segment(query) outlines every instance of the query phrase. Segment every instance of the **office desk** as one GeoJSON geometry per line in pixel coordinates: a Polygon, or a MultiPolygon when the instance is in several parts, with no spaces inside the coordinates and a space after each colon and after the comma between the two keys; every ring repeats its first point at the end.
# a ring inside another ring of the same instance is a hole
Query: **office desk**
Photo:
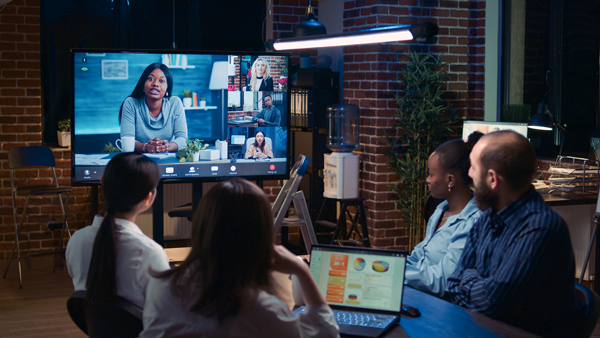
{"type": "Polygon", "coordinates": [[[403,304],[414,306],[420,310],[421,316],[416,318],[402,317],[399,326],[395,328],[384,337],[392,337],[476,337],[480,338],[487,337],[538,337],[530,333],[463,308],[433,296],[406,286],[404,286],[403,304]]]}
{"type": "MultiPolygon", "coordinates": [[[[405,337],[475,337],[479,338],[494,337],[538,337],[532,334],[509,325],[489,318],[478,313],[470,311],[436,297],[414,289],[410,287],[404,286],[403,304],[415,306],[420,310],[421,316],[416,318],[402,317],[399,325],[385,335],[386,338],[405,337]]],[[[291,308],[295,306],[292,295],[292,284],[288,274],[272,273],[274,283],[275,295],[291,308]]],[[[171,264],[182,261],[189,254],[190,248],[174,248],[165,250],[171,264]]]]}

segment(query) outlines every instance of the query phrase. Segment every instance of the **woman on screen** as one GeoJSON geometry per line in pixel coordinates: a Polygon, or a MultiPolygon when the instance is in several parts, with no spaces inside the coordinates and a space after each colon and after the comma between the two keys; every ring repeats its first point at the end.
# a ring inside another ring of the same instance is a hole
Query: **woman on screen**
{"type": "Polygon", "coordinates": [[[157,165],[150,159],[143,155],[134,153],[122,153],[115,156],[106,166],[101,182],[106,211],[104,216],[96,215],[91,226],[85,227],[75,232],[69,241],[66,251],[66,260],[69,274],[73,279],[75,291],[87,291],[86,298],[95,303],[108,303],[113,301],[116,294],[143,308],[146,300],[146,290],[150,278],[149,267],[156,271],[164,271],[169,269],[168,259],[162,247],[148,237],[144,235],[135,223],[137,215],[152,207],[156,194],[156,188],[160,179],[160,173],[157,165]]]}
{"type": "Polygon", "coordinates": [[[135,152],[155,153],[175,152],[186,145],[187,135],[187,126],[185,114],[181,100],[177,97],[172,95],[173,81],[171,73],[168,67],[161,63],[152,63],[145,69],[131,95],[126,98],[121,107],[119,117],[121,128],[121,139],[128,136],[135,138],[135,152]]]}
{"type": "Polygon", "coordinates": [[[258,57],[254,62],[251,69],[251,79],[250,81],[249,90],[254,91],[273,91],[273,79],[271,75],[269,63],[262,57],[258,57]]]}
{"type": "Polygon", "coordinates": [[[266,143],[266,139],[263,130],[258,130],[255,135],[255,139],[254,143],[249,145],[245,155],[245,159],[264,159],[273,158],[273,152],[270,146],[266,143]]]}
{"type": "Polygon", "coordinates": [[[407,260],[405,276],[405,283],[414,288],[440,297],[444,296],[447,290],[447,277],[452,274],[461,255],[469,232],[473,225],[479,218],[481,213],[476,204],[470,190],[472,181],[468,174],[470,166],[469,154],[474,145],[483,134],[476,132],[469,136],[468,141],[458,140],[452,140],[444,143],[435,149],[429,158],[428,163],[429,174],[426,181],[431,196],[438,199],[445,199],[437,207],[428,221],[425,238],[422,242],[416,245],[407,260]]]}
{"type": "Polygon", "coordinates": [[[236,178],[216,184],[204,195],[194,216],[191,252],[180,265],[171,270],[156,274],[150,281],[143,317],[143,330],[139,337],[338,337],[338,327],[306,264],[281,246],[273,244],[273,220],[269,200],[261,188],[246,180],[236,178]],[[271,271],[297,275],[308,311],[299,315],[291,312],[289,307],[272,294],[273,286],[271,271]]]}

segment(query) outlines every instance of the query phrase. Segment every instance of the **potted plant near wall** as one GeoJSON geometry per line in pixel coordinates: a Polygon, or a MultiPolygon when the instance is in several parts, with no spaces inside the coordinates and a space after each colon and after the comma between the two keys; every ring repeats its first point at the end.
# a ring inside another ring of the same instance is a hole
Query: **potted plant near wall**
{"type": "Polygon", "coordinates": [[[306,49],[307,50],[300,50],[299,55],[299,62],[300,68],[311,68],[311,63],[310,50],[306,49]]]}
{"type": "Polygon", "coordinates": [[[64,147],[69,147],[71,143],[71,120],[69,119],[65,119],[58,122],[58,129],[57,134],[59,146],[64,147]]]}
{"type": "Polygon", "coordinates": [[[188,139],[186,142],[186,148],[179,150],[178,155],[180,162],[191,161],[189,162],[199,162],[199,155],[200,151],[208,147],[208,144],[202,144],[202,140],[196,139],[188,139]]]}
{"type": "Polygon", "coordinates": [[[385,138],[390,146],[388,167],[399,177],[398,181],[391,189],[398,194],[398,206],[405,225],[409,230],[409,249],[411,249],[424,238],[426,225],[423,219],[422,213],[428,192],[425,182],[428,173],[427,160],[436,147],[445,141],[450,131],[449,125],[455,122],[455,110],[449,108],[442,96],[448,80],[447,73],[443,68],[447,65],[441,61],[441,56],[411,53],[405,71],[400,77],[402,93],[396,97],[399,110],[394,114],[395,124],[391,130],[385,133],[385,138]]]}
{"type": "Polygon", "coordinates": [[[184,107],[188,108],[192,106],[192,101],[193,93],[189,90],[184,90],[181,95],[184,107]]]}

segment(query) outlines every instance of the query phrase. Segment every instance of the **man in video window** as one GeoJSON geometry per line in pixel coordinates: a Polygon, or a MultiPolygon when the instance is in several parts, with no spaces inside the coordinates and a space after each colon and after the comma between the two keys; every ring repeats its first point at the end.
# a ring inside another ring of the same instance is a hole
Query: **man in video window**
{"type": "Polygon", "coordinates": [[[544,337],[568,337],[583,315],[577,310],[574,285],[575,263],[568,229],[564,220],[547,205],[531,184],[536,165],[535,149],[526,138],[512,131],[499,131],[488,134],[480,139],[471,152],[469,176],[473,179],[476,203],[483,212],[481,217],[473,226],[469,234],[461,257],[454,272],[448,279],[448,287],[451,300],[456,304],[544,337]]]}
{"type": "Polygon", "coordinates": [[[263,96],[263,104],[264,108],[257,114],[252,118],[252,122],[257,122],[259,126],[275,127],[280,126],[281,118],[281,113],[278,108],[274,107],[273,104],[271,95],[267,94],[263,96]]]}

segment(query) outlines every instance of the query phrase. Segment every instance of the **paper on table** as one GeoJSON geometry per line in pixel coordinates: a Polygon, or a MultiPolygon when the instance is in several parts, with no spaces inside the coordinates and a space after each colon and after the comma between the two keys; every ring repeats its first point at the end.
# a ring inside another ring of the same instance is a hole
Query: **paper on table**
{"type": "Polygon", "coordinates": [[[145,156],[152,158],[164,159],[169,158],[175,158],[177,154],[173,153],[144,153],[145,156]]]}
{"type": "Polygon", "coordinates": [[[109,154],[108,154],[75,154],[75,165],[107,165],[110,160],[110,158],[105,158],[109,156],[109,154]]]}

